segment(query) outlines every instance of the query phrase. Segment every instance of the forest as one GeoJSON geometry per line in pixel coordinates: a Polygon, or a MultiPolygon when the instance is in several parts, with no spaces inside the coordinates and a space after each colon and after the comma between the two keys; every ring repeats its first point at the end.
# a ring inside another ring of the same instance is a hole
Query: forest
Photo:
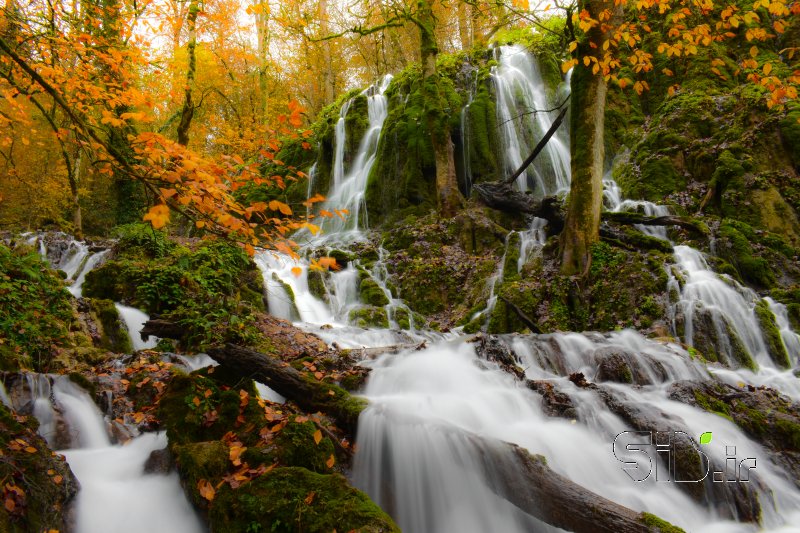
{"type": "Polygon", "coordinates": [[[790,0],[286,0],[4,0],[0,22],[0,531],[61,533],[344,532],[800,532],[800,1],[790,0]]]}

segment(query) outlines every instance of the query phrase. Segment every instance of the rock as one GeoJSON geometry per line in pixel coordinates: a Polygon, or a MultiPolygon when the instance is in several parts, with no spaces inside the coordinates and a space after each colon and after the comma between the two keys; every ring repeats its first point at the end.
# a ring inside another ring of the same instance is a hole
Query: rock
{"type": "Polygon", "coordinates": [[[762,387],[737,388],[720,382],[708,382],[680,381],[670,386],[669,399],[696,406],[730,419],[768,450],[773,461],[782,466],[791,481],[800,487],[800,403],[795,402],[773,389],[762,387]]]}
{"type": "Polygon", "coordinates": [[[520,379],[524,378],[524,371],[518,364],[517,358],[513,352],[501,339],[494,335],[487,335],[480,333],[474,337],[475,348],[477,355],[484,360],[497,363],[502,369],[520,379]]]}
{"type": "Polygon", "coordinates": [[[552,381],[544,380],[527,380],[526,384],[528,388],[537,393],[542,397],[542,408],[545,414],[552,417],[559,417],[572,420],[578,418],[577,412],[570,396],[558,390],[552,381]]]}
{"type": "Polygon", "coordinates": [[[655,380],[662,382],[667,378],[666,371],[661,363],[646,354],[636,355],[618,346],[604,346],[594,351],[593,357],[597,364],[597,371],[594,377],[594,381],[601,382],[608,381],[640,385],[648,385],[653,384],[655,380]]]}
{"type": "Polygon", "coordinates": [[[687,343],[694,347],[706,360],[720,363],[731,368],[744,367],[752,369],[756,369],[756,364],[735,329],[723,315],[698,304],[691,312],[692,334],[690,339],[686,334],[687,317],[681,311],[676,314],[676,329],[680,337],[686,338],[687,343]]]}
{"type": "Polygon", "coordinates": [[[148,474],[166,474],[170,472],[173,466],[172,457],[168,447],[157,450],[153,450],[144,465],[144,472],[148,474]]]}

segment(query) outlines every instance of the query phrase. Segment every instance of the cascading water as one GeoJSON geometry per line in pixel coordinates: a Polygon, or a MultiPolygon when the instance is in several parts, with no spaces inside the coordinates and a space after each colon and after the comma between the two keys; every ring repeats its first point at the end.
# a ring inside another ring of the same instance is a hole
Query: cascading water
{"type": "MultiPolygon", "coordinates": [[[[563,99],[557,102],[554,94],[549,96],[548,91],[559,93],[558,88],[547,88],[542,78],[537,61],[525,48],[519,45],[497,47],[496,58],[499,64],[491,70],[496,90],[496,105],[498,124],[501,135],[503,150],[502,157],[503,175],[507,177],[518,169],[544,134],[550,129],[559,111],[555,107],[563,103],[563,99]]],[[[562,124],[533,164],[515,181],[520,190],[530,190],[539,197],[555,194],[567,190],[570,182],[570,158],[567,128],[562,124]]]]}
{"type": "Polygon", "coordinates": [[[33,414],[39,421],[39,432],[53,448],[65,447],[58,452],[63,454],[81,486],[75,504],[74,532],[79,533],[139,533],[143,531],[170,533],[201,533],[204,528],[185,496],[176,473],[164,474],[146,474],[143,467],[151,452],[166,447],[166,435],[162,433],[143,434],[124,445],[112,445],[108,432],[108,425],[103,415],[87,393],[64,376],[54,376],[39,374],[26,374],[23,379],[24,393],[15,393],[14,398],[25,403],[13,406],[17,411],[33,414]]]}
{"type": "Polygon", "coordinates": [[[154,348],[158,342],[158,338],[152,336],[145,342],[141,337],[140,332],[149,318],[147,314],[138,309],[118,303],[114,303],[120,317],[125,325],[132,343],[134,351],[154,348]]]}
{"type": "Polygon", "coordinates": [[[360,230],[364,225],[362,220],[366,215],[364,204],[367,179],[375,161],[381,130],[388,113],[388,100],[384,94],[392,80],[392,75],[386,75],[379,83],[368,88],[361,94],[367,97],[368,117],[368,124],[349,169],[345,168],[345,155],[346,137],[345,120],[351,101],[346,102],[342,108],[335,132],[335,144],[333,172],[330,189],[323,207],[331,212],[347,210],[347,216],[337,217],[325,219],[321,224],[323,232],[321,236],[322,241],[327,242],[334,238],[337,242],[350,242],[362,238],[360,230]]]}

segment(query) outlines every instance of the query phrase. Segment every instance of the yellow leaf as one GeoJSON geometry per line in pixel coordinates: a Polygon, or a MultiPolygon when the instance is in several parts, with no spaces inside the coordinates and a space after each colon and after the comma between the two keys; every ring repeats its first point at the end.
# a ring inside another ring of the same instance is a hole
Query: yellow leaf
{"type": "Polygon", "coordinates": [[[333,467],[335,463],[335,459],[333,454],[331,454],[331,455],[327,461],[326,462],[326,466],[327,464],[328,468],[333,468],[333,467]]]}
{"type": "Polygon", "coordinates": [[[772,67],[771,63],[766,63],[763,67],[763,71],[764,75],[769,75],[772,69],[772,67]]]}
{"type": "Polygon", "coordinates": [[[749,52],[751,57],[755,58],[758,56],[759,52],[758,48],[756,46],[752,46],[749,52]]]}
{"type": "Polygon", "coordinates": [[[314,434],[313,437],[315,442],[318,446],[322,438],[322,434],[321,430],[317,429],[314,434]]]}
{"type": "Polygon", "coordinates": [[[573,41],[569,44],[569,48],[568,49],[570,53],[574,51],[577,47],[578,45],[577,41],[573,41]]]}

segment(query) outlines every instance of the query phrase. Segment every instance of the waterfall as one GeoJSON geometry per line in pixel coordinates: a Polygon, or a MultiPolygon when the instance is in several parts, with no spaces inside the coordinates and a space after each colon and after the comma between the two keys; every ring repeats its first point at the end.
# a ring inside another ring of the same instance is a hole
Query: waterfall
{"type": "Polygon", "coordinates": [[[521,272],[523,266],[544,246],[547,235],[545,229],[547,224],[547,220],[536,217],[534,217],[528,230],[520,232],[520,249],[517,267],[517,271],[521,272]]]}
{"type": "Polygon", "coordinates": [[[319,239],[310,239],[318,244],[331,241],[344,242],[364,239],[361,230],[365,225],[366,212],[364,203],[368,176],[375,161],[381,130],[388,113],[388,100],[384,94],[392,80],[392,75],[385,75],[379,83],[364,90],[361,94],[367,98],[368,116],[368,126],[360,142],[349,169],[345,169],[344,161],[346,141],[345,120],[352,101],[346,102],[343,106],[335,129],[333,174],[330,188],[322,208],[332,213],[337,210],[346,211],[346,215],[328,218],[320,222],[323,232],[319,239]]]}
{"type": "Polygon", "coordinates": [[[110,252],[108,249],[92,254],[88,258],[76,277],[68,288],[69,292],[76,298],[80,298],[82,295],[82,286],[85,280],[85,275],[103,262],[110,252]]]}
{"type": "MultiPolygon", "coordinates": [[[[492,77],[496,92],[496,111],[503,149],[502,155],[503,175],[507,177],[517,170],[551,126],[559,112],[555,107],[563,102],[549,96],[536,59],[521,45],[501,46],[496,51],[497,66],[492,68],[492,77]]],[[[519,190],[530,190],[539,197],[555,194],[567,190],[570,182],[570,156],[567,126],[562,124],[535,161],[516,181],[519,190]]]]}
{"type": "Polygon", "coordinates": [[[75,533],[138,533],[144,531],[155,533],[201,533],[204,528],[182,490],[177,473],[163,474],[146,474],[143,466],[152,451],[164,448],[167,444],[165,432],[140,435],[124,445],[112,445],[109,437],[107,421],[87,392],[71,382],[69,377],[27,373],[19,380],[23,389],[12,395],[19,404],[13,406],[18,412],[33,414],[39,421],[39,432],[53,449],[64,448],[59,451],[64,457],[81,485],[75,505],[74,528],[75,533]]]}
{"type": "Polygon", "coordinates": [[[144,325],[149,320],[149,316],[141,310],[118,303],[114,303],[120,317],[125,325],[133,346],[134,351],[148,349],[152,349],[158,344],[158,338],[151,336],[148,341],[142,340],[140,332],[144,325]]]}

